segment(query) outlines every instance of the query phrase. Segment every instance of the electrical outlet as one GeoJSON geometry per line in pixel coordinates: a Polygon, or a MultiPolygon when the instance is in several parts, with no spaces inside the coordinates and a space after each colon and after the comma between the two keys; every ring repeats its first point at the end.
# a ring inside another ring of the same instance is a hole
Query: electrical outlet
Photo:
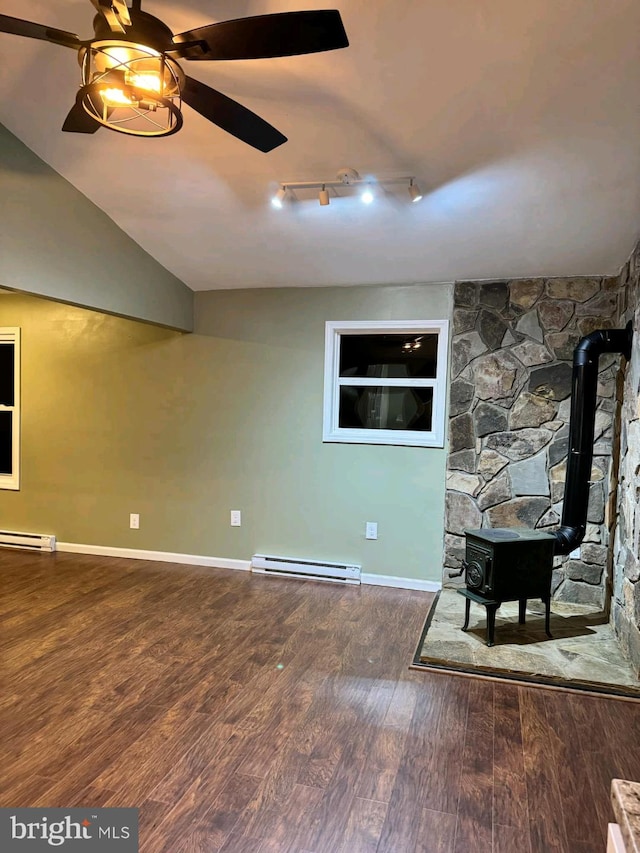
{"type": "Polygon", "coordinates": [[[140,525],[140,517],[138,513],[130,513],[130,529],[139,529],[140,525]]]}
{"type": "Polygon", "coordinates": [[[241,510],[230,510],[230,525],[238,527],[241,526],[241,510]]]}
{"type": "Polygon", "coordinates": [[[372,540],[376,540],[378,537],[378,527],[377,522],[366,522],[365,533],[366,539],[372,540]]]}

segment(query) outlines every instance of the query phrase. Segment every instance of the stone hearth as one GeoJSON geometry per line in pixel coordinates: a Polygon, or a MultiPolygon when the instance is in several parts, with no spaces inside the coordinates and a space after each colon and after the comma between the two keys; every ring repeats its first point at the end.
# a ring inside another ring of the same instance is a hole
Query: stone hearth
{"type": "Polygon", "coordinates": [[[621,688],[640,697],[640,684],[631,666],[624,656],[605,613],[592,606],[560,602],[552,604],[551,630],[554,639],[548,640],[544,630],[544,607],[540,601],[529,600],[525,625],[518,624],[518,602],[505,602],[498,611],[496,619],[495,646],[486,646],[486,609],[476,604],[471,604],[469,630],[462,632],[465,600],[453,589],[443,589],[440,594],[420,655],[420,662],[493,674],[539,678],[551,682],[573,681],[609,689],[621,688]]]}

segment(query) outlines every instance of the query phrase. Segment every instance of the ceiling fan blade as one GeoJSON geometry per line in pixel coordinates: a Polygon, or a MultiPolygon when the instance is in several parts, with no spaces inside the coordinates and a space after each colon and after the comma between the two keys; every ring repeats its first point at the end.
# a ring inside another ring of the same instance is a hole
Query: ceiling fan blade
{"type": "Polygon", "coordinates": [[[78,97],[74,105],[68,114],[62,127],[62,131],[69,132],[91,134],[95,133],[101,127],[100,123],[93,119],[84,109],[81,102],[82,98],[78,97]]]}
{"type": "Polygon", "coordinates": [[[187,31],[174,36],[174,43],[178,49],[181,43],[203,42],[203,52],[199,55],[184,55],[187,59],[206,60],[226,60],[268,58],[313,53],[347,47],[349,43],[339,12],[335,10],[316,10],[270,14],[221,22],[187,31]]]}
{"type": "Polygon", "coordinates": [[[265,153],[286,142],[287,138],[271,125],[250,110],[219,92],[191,77],[186,77],[181,94],[183,101],[199,113],[222,129],[244,142],[265,153]]]}
{"type": "Polygon", "coordinates": [[[39,39],[63,46],[78,49],[82,46],[82,43],[76,34],[28,21],[15,18],[4,15],[0,15],[0,32],[3,32],[35,39],[39,39]]]}

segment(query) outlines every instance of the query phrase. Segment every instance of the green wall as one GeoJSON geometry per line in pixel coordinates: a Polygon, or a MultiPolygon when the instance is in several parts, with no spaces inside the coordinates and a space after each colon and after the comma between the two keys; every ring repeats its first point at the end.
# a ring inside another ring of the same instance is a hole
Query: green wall
{"type": "Polygon", "coordinates": [[[420,285],[407,287],[289,289],[207,292],[196,295],[196,334],[184,335],[144,324],[23,295],[0,296],[0,325],[22,327],[22,487],[20,492],[0,492],[0,527],[55,534],[60,541],[249,559],[254,551],[361,563],[365,572],[439,581],[441,576],[444,503],[445,449],[322,444],[322,416],[324,320],[448,318],[452,293],[447,285],[420,285]],[[364,521],[378,521],[379,540],[364,540],[364,521]],[[229,509],[243,510],[242,528],[229,526],[229,509]],[[128,530],[129,512],[141,513],[140,531],[128,530]]]}
{"type": "Polygon", "coordinates": [[[0,124],[0,286],[188,331],[193,328],[193,293],[188,287],[158,263],[127,235],[101,210],[39,158],[0,124]]]}

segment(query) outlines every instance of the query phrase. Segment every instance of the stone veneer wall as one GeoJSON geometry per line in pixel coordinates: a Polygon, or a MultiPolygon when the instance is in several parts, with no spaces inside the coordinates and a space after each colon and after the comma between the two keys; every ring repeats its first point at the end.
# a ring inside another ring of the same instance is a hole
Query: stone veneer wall
{"type": "Polygon", "coordinates": [[[629,320],[633,321],[634,335],[631,361],[627,368],[622,394],[622,408],[620,422],[616,529],[613,542],[613,597],[611,607],[611,621],[624,653],[628,656],[640,678],[640,243],[622,273],[626,299],[622,312],[621,326],[629,320]]]}
{"type": "MultiPolygon", "coordinates": [[[[624,283],[622,278],[582,278],[485,282],[460,282],[455,285],[449,414],[449,451],[447,477],[444,584],[459,585],[463,579],[449,580],[448,571],[459,568],[464,554],[464,530],[483,527],[508,527],[553,528],[560,523],[568,444],[573,349],[580,338],[596,329],[617,327],[623,308],[624,283]]],[[[607,503],[619,356],[606,354],[601,357],[587,531],[579,558],[556,558],[553,582],[554,596],[560,600],[605,605],[609,529],[604,509],[607,503]]]]}

